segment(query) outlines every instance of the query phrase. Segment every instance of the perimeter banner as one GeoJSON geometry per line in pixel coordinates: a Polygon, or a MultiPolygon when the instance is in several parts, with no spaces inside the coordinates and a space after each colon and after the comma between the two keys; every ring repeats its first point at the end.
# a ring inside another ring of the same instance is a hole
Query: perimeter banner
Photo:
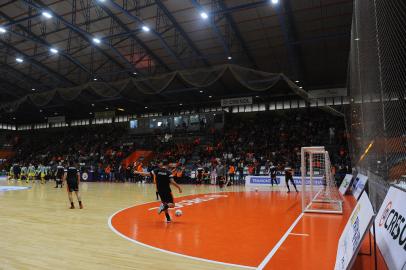
{"type": "Polygon", "coordinates": [[[391,186],[380,209],[375,220],[376,234],[376,238],[377,244],[384,258],[387,265],[390,270],[406,270],[406,192],[400,189],[391,186]]]}
{"type": "Polygon", "coordinates": [[[350,174],[346,174],[346,175],[341,184],[339,188],[340,193],[343,195],[345,195],[348,190],[349,186],[350,188],[351,181],[353,176],[350,174]]]}
{"type": "Polygon", "coordinates": [[[352,185],[352,193],[354,197],[358,200],[359,200],[361,194],[365,188],[368,178],[367,176],[360,173],[358,173],[352,185]]]}
{"type": "MultiPolygon", "coordinates": [[[[245,185],[248,186],[272,186],[270,176],[246,176],[245,179],[245,185]]],[[[320,186],[324,184],[323,177],[313,177],[313,184],[317,186],[320,186]]],[[[283,176],[277,176],[276,179],[276,186],[285,185],[285,177],[283,176]]],[[[294,176],[293,179],[296,185],[301,185],[301,177],[299,176],[294,176]]],[[[306,184],[309,185],[311,180],[307,176],[306,180],[306,184]]]]}
{"type": "Polygon", "coordinates": [[[368,197],[366,193],[363,193],[360,198],[351,215],[347,223],[339,240],[338,246],[335,266],[335,270],[344,270],[349,269],[353,261],[359,250],[360,245],[364,237],[370,228],[371,222],[373,218],[374,214],[372,206],[368,197]]]}

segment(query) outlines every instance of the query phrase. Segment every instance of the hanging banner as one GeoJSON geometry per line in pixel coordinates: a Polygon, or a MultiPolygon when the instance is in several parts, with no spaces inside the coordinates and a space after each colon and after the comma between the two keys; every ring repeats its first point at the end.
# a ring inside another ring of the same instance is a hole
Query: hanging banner
{"type": "Polygon", "coordinates": [[[223,107],[234,106],[247,105],[251,105],[252,103],[252,97],[243,97],[239,98],[223,99],[221,99],[221,106],[223,107]]]}
{"type": "Polygon", "coordinates": [[[331,89],[326,89],[312,90],[308,91],[309,95],[313,98],[335,97],[347,96],[348,95],[348,91],[347,88],[329,88],[331,89]]]}
{"type": "Polygon", "coordinates": [[[362,174],[358,173],[352,185],[352,193],[354,197],[358,200],[360,196],[365,188],[368,178],[368,177],[362,174]]]}
{"type": "Polygon", "coordinates": [[[352,178],[353,178],[351,174],[346,174],[346,175],[343,180],[339,188],[340,193],[343,195],[345,195],[348,190],[348,189],[350,186],[352,178]]]}
{"type": "Polygon", "coordinates": [[[65,116],[57,116],[53,117],[48,117],[48,123],[60,123],[65,122],[65,116]]]}
{"type": "Polygon", "coordinates": [[[115,117],[115,111],[103,111],[99,112],[95,112],[95,118],[111,118],[115,117]]]}
{"type": "Polygon", "coordinates": [[[390,188],[380,209],[375,220],[376,234],[376,238],[377,244],[382,254],[389,269],[393,269],[406,270],[406,192],[398,188],[390,187],[390,188]]]}
{"type": "Polygon", "coordinates": [[[360,198],[351,215],[347,223],[339,240],[336,259],[335,266],[334,270],[346,270],[350,268],[354,262],[359,250],[362,241],[369,231],[370,227],[371,227],[374,215],[373,209],[369,199],[366,193],[363,193],[360,198]]]}

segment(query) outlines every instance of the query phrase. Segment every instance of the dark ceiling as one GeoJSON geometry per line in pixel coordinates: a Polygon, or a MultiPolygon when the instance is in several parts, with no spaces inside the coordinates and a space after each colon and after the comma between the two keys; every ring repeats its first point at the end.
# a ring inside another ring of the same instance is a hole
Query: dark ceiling
{"type": "MultiPolygon", "coordinates": [[[[207,67],[229,63],[275,73],[283,73],[307,89],[342,87],[346,85],[347,67],[353,0],[280,0],[274,5],[272,0],[124,0],[60,0],[56,1],[36,0],[1,0],[0,5],[0,97],[1,103],[18,99],[29,94],[48,91],[57,88],[78,86],[94,80],[109,82],[121,80],[130,76],[139,78],[177,70],[207,67]],[[200,16],[204,11],[208,15],[206,20],[200,16]],[[58,53],[51,53],[50,48],[58,49],[58,53]],[[16,62],[17,57],[21,59],[22,63],[16,62]],[[93,38],[100,40],[97,45],[93,38]],[[144,31],[145,25],[150,31],[144,31]]],[[[119,100],[112,105],[131,106],[131,101],[119,100]]],[[[105,100],[89,102],[101,103],[99,107],[105,107],[105,100]]],[[[33,109],[28,104],[25,113],[33,109]]]]}

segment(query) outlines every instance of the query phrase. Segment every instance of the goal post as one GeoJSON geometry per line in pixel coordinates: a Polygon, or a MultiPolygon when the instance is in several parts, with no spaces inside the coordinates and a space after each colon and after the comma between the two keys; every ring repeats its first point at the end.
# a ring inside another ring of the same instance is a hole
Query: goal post
{"type": "Polygon", "coordinates": [[[342,202],[342,198],[335,183],[328,152],[323,146],[313,146],[309,147],[301,147],[301,173],[302,195],[302,212],[319,213],[328,213],[341,214],[343,213],[342,202]]]}

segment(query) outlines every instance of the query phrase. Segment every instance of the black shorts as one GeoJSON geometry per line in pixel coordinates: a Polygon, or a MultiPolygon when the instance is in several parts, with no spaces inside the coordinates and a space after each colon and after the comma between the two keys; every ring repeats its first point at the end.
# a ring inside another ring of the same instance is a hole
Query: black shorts
{"type": "Polygon", "coordinates": [[[79,191],[79,189],[77,180],[71,181],[68,180],[67,183],[67,188],[69,192],[78,191],[79,191]]]}
{"type": "Polygon", "coordinates": [[[165,203],[174,203],[174,198],[173,200],[172,192],[170,191],[158,191],[159,197],[160,197],[162,202],[165,203]]]}

